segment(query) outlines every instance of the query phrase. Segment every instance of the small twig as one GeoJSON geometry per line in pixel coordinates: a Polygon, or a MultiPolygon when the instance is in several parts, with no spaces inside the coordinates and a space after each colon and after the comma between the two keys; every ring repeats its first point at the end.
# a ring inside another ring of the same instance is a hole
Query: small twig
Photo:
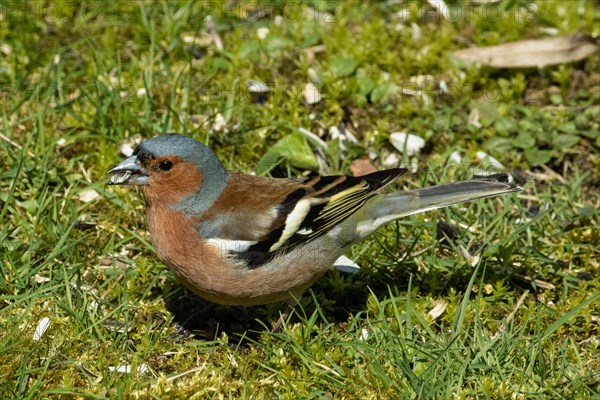
{"type": "Polygon", "coordinates": [[[421,255],[427,252],[433,248],[435,246],[431,245],[430,245],[421,250],[417,251],[414,253],[410,254],[411,257],[416,257],[421,255]]]}
{"type": "Polygon", "coordinates": [[[216,24],[212,17],[210,15],[205,18],[205,25],[209,33],[212,37],[216,48],[220,51],[224,49],[223,41],[222,40],[218,32],[216,24]]]}
{"type": "Polygon", "coordinates": [[[332,368],[326,365],[321,363],[315,362],[315,365],[332,374],[338,377],[341,377],[341,375],[336,371],[332,368]]]}
{"type": "Polygon", "coordinates": [[[545,172],[545,174],[541,174],[539,173],[535,174],[536,178],[540,179],[549,180],[548,178],[549,176],[554,178],[561,182],[562,184],[566,184],[567,183],[565,179],[559,174],[554,171],[545,165],[541,165],[545,172]]]}
{"type": "MultiPolygon", "coordinates": [[[[23,146],[14,141],[8,137],[1,133],[0,134],[0,138],[13,146],[18,149],[21,150],[23,149],[23,146]]],[[[35,157],[34,153],[29,150],[27,150],[27,154],[31,157],[35,157]]]]}
{"type": "Polygon", "coordinates": [[[85,366],[84,362],[80,362],[78,365],[78,368],[83,372],[89,375],[94,378],[99,378],[99,375],[93,372],[85,366]]]}
{"type": "Polygon", "coordinates": [[[167,378],[167,381],[170,382],[174,380],[190,374],[204,369],[206,364],[206,361],[205,361],[202,366],[195,368],[192,369],[167,378]]]}
{"type": "Polygon", "coordinates": [[[546,290],[555,290],[556,286],[548,282],[538,279],[534,279],[528,276],[522,275],[514,272],[513,277],[514,277],[523,281],[531,284],[532,283],[534,284],[536,288],[540,288],[546,290]]]}
{"type": "Polygon", "coordinates": [[[519,198],[523,200],[533,201],[537,202],[541,202],[540,201],[539,197],[531,195],[529,195],[519,194],[519,198]]]}
{"type": "Polygon", "coordinates": [[[529,293],[529,289],[526,289],[521,296],[517,302],[515,306],[511,312],[505,319],[502,323],[495,335],[492,336],[492,340],[496,339],[498,337],[503,333],[510,322],[511,322],[515,315],[517,311],[522,305],[526,297],[529,293]]]}
{"type": "Polygon", "coordinates": [[[287,319],[293,310],[293,306],[289,303],[288,303],[283,313],[282,313],[273,327],[271,331],[273,333],[279,333],[284,325],[285,325],[287,319]]]}

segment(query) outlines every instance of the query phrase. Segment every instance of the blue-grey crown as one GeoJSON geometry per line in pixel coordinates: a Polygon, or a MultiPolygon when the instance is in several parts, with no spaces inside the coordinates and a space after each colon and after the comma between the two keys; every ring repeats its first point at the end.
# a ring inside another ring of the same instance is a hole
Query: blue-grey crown
{"type": "Polygon", "coordinates": [[[200,167],[208,166],[215,162],[222,164],[216,156],[209,148],[190,137],[177,134],[171,134],[152,138],[147,140],[140,144],[136,150],[135,154],[140,154],[147,153],[153,157],[176,156],[186,161],[194,164],[200,167]]]}
{"type": "Polygon", "coordinates": [[[194,164],[203,174],[203,178],[202,185],[197,192],[192,194],[181,201],[177,208],[188,214],[200,214],[205,211],[213,204],[223,191],[227,183],[228,173],[219,159],[208,147],[189,137],[177,134],[172,134],[152,138],[145,141],[139,145],[135,152],[139,156],[161,157],[170,156],[175,156],[180,158],[184,161],[194,164]]]}

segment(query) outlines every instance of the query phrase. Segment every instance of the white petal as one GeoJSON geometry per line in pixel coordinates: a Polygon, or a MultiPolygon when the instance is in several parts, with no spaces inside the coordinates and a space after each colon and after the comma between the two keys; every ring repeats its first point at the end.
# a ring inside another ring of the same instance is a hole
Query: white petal
{"type": "Polygon", "coordinates": [[[367,328],[362,328],[361,330],[360,339],[364,341],[368,340],[369,336],[370,336],[369,332],[367,328]]]}
{"type": "Polygon", "coordinates": [[[403,132],[395,132],[390,135],[390,140],[392,144],[397,150],[406,154],[410,156],[418,154],[423,147],[424,147],[426,143],[424,139],[416,135],[403,132]]]}
{"type": "Polygon", "coordinates": [[[260,27],[262,28],[258,28],[256,32],[257,33],[257,37],[261,40],[263,40],[268,36],[269,32],[270,32],[268,28],[264,27],[260,27]]]}
{"type": "MultiPolygon", "coordinates": [[[[2,44],[1,46],[0,44],[0,52],[7,56],[10,56],[12,52],[12,48],[10,45],[6,44],[2,44]]],[[[2,13],[0,13],[0,21],[2,21],[2,13]]]]}
{"type": "Polygon", "coordinates": [[[540,33],[551,36],[555,36],[559,34],[560,32],[561,31],[556,28],[550,27],[540,27],[540,33]]]}
{"type": "Polygon", "coordinates": [[[451,153],[448,159],[448,163],[455,164],[461,164],[462,160],[462,159],[461,155],[459,151],[455,151],[451,153]]]}
{"type": "Polygon", "coordinates": [[[216,113],[212,127],[213,132],[214,131],[220,131],[224,129],[227,124],[226,120],[225,119],[221,113],[216,113]]]}
{"type": "Polygon", "coordinates": [[[50,319],[47,317],[43,317],[39,322],[35,330],[33,337],[33,341],[39,341],[46,331],[50,325],[50,319]]]}
{"type": "Polygon", "coordinates": [[[79,196],[79,200],[85,203],[88,203],[94,200],[100,196],[98,192],[92,189],[88,189],[90,190],[85,190],[80,193],[79,196]]]}
{"type": "MultiPolygon", "coordinates": [[[[133,371],[130,365],[120,365],[118,366],[109,366],[108,369],[110,371],[114,371],[120,373],[129,374],[133,371]]],[[[148,366],[144,363],[142,363],[135,371],[138,373],[142,373],[142,374],[148,371],[149,370],[148,366]]]]}
{"type": "Polygon", "coordinates": [[[420,27],[416,23],[412,22],[414,23],[411,23],[412,34],[412,38],[413,42],[414,42],[418,41],[421,37],[422,35],[420,27]]]}
{"type": "Polygon", "coordinates": [[[478,109],[474,108],[470,113],[468,117],[468,124],[473,126],[477,128],[481,128],[482,126],[480,122],[480,113],[478,109]]]}
{"type": "Polygon", "coordinates": [[[441,316],[445,310],[448,304],[445,300],[441,299],[434,301],[434,308],[428,312],[428,315],[432,317],[434,320],[441,316]]]}
{"type": "Polygon", "coordinates": [[[447,19],[450,18],[450,14],[449,9],[445,2],[442,0],[428,0],[428,2],[431,6],[435,8],[441,16],[442,17],[447,19]]]}
{"type": "Polygon", "coordinates": [[[354,143],[358,143],[358,140],[349,130],[345,130],[344,132],[346,137],[350,142],[354,143]]]}
{"type": "Polygon", "coordinates": [[[462,255],[465,260],[473,267],[475,267],[479,262],[480,258],[481,258],[479,254],[473,255],[472,256],[466,248],[465,246],[459,245],[458,248],[462,255]]]}
{"type": "Polygon", "coordinates": [[[336,126],[331,126],[329,129],[329,133],[331,137],[332,140],[338,139],[339,138],[341,140],[346,140],[346,138],[340,131],[336,126]]]}
{"type": "Polygon", "coordinates": [[[262,82],[251,80],[247,80],[246,85],[250,93],[268,93],[270,90],[269,86],[262,82]]]}
{"type": "Polygon", "coordinates": [[[449,93],[449,89],[447,84],[445,80],[440,80],[439,85],[440,89],[443,94],[447,94],[449,93]]]}
{"type": "Polygon", "coordinates": [[[120,153],[124,155],[124,156],[128,158],[132,156],[134,151],[134,149],[131,145],[131,144],[125,142],[120,145],[119,148],[120,153]]]}
{"type": "Polygon", "coordinates": [[[415,90],[404,88],[403,87],[402,92],[402,93],[409,96],[420,97],[420,98],[424,105],[428,105],[430,101],[428,95],[421,90],[415,90]]]}
{"type": "Polygon", "coordinates": [[[311,82],[316,84],[320,83],[320,78],[317,72],[314,68],[310,67],[307,70],[307,74],[309,79],[311,82]]]}
{"type": "Polygon", "coordinates": [[[109,366],[108,369],[110,371],[116,371],[116,372],[129,374],[131,371],[131,366],[129,365],[122,365],[118,366],[109,366]]]}
{"type": "Polygon", "coordinates": [[[322,97],[317,87],[312,83],[307,83],[304,87],[303,92],[303,96],[307,104],[311,105],[317,103],[321,101],[322,97]]]}
{"type": "Polygon", "coordinates": [[[49,282],[50,280],[50,278],[44,277],[38,274],[37,273],[34,277],[34,281],[39,284],[49,282]]]}
{"type": "Polygon", "coordinates": [[[503,170],[504,166],[496,159],[488,154],[482,151],[477,151],[476,155],[480,161],[481,160],[483,162],[487,162],[489,166],[494,168],[497,169],[503,170]]]}
{"type": "Polygon", "coordinates": [[[384,158],[383,163],[384,167],[389,168],[396,167],[400,164],[401,160],[397,153],[393,152],[391,152],[384,158]]]}

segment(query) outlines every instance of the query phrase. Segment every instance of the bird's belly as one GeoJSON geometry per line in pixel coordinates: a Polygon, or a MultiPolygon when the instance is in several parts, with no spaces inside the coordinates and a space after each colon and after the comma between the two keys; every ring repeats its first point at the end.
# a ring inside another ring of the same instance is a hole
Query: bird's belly
{"type": "Polygon", "coordinates": [[[334,261],[343,253],[343,249],[336,246],[331,242],[321,241],[317,243],[312,243],[288,253],[279,256],[264,265],[251,269],[229,262],[226,269],[222,269],[218,274],[212,274],[199,280],[191,280],[182,277],[187,286],[203,297],[210,301],[228,305],[249,306],[287,300],[293,297],[297,297],[304,291],[315,283],[326,271],[330,269],[334,261]]]}
{"type": "Polygon", "coordinates": [[[291,251],[277,256],[272,260],[255,268],[248,268],[234,258],[228,250],[221,247],[216,243],[203,240],[195,231],[186,226],[186,222],[176,215],[170,215],[169,223],[165,223],[165,218],[149,219],[151,238],[160,257],[186,286],[205,299],[219,304],[249,306],[285,300],[299,295],[323,275],[343,252],[334,237],[326,235],[319,240],[295,248],[291,251]]]}

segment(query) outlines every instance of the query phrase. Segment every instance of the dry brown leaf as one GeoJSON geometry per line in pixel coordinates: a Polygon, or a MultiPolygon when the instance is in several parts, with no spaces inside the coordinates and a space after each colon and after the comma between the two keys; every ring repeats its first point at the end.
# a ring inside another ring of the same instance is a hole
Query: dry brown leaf
{"type": "Polygon", "coordinates": [[[487,47],[477,47],[460,50],[453,52],[453,56],[466,62],[475,63],[498,68],[517,68],[540,67],[579,61],[597,52],[599,43],[586,34],[572,34],[565,36],[551,38],[511,42],[500,45],[487,47]]]}
{"type": "Polygon", "coordinates": [[[368,158],[363,158],[361,159],[357,159],[352,162],[350,168],[353,176],[361,176],[378,171],[368,158]]]}

